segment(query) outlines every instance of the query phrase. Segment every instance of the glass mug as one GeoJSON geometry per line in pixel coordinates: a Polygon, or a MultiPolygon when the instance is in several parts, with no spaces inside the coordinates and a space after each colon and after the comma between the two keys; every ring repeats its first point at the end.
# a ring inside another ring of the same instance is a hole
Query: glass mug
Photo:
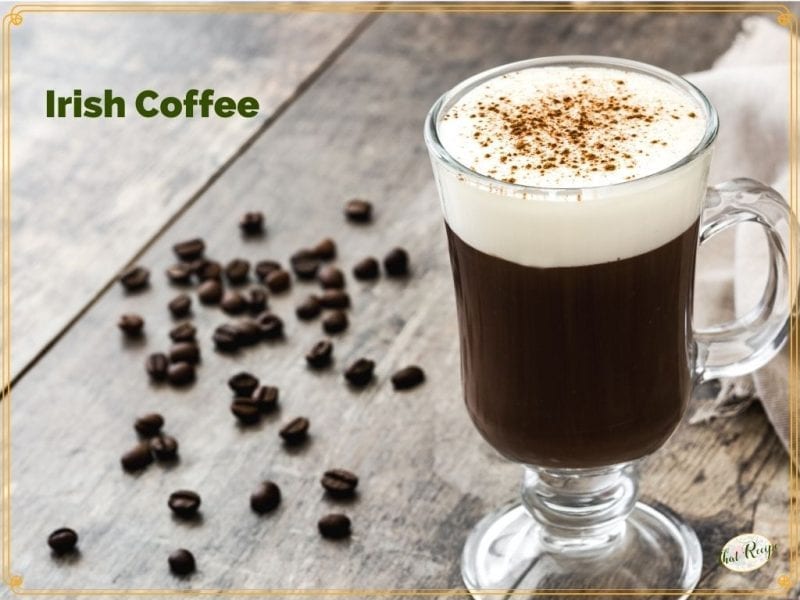
{"type": "Polygon", "coordinates": [[[702,92],[681,77],[650,65],[608,57],[566,56],[528,60],[488,70],[457,85],[434,104],[426,119],[425,134],[445,220],[456,293],[464,393],[469,414],[483,437],[505,456],[525,466],[520,501],[483,518],[468,536],[462,558],[462,576],[469,591],[652,589],[690,592],[699,580],[702,563],[701,547],[693,530],[668,509],[638,503],[637,461],[661,447],[682,419],[693,387],[712,378],[746,374],[770,361],[787,339],[789,312],[788,265],[791,211],[776,191],[753,180],[737,179],[706,189],[712,146],[719,128],[716,111],[702,92]],[[678,162],[654,174],[615,184],[582,188],[538,188],[495,180],[469,169],[451,156],[438,137],[439,121],[467,92],[505,73],[546,66],[601,67],[642,74],[675,87],[695,101],[707,124],[700,143],[678,162]],[[771,258],[764,292],[758,305],[735,321],[707,329],[691,327],[696,248],[721,231],[740,223],[757,223],[765,229],[771,258]],[[573,266],[530,266],[492,254],[492,244],[536,254],[578,251],[588,257],[601,248],[652,235],[665,223],[687,223],[677,238],[624,260],[584,260],[573,266]],[[461,238],[487,240],[488,248],[476,248],[461,238]],[[546,225],[559,235],[538,235],[546,225]],[[681,203],[653,205],[682,197],[681,203]],[[628,229],[617,226],[627,217],[628,229]]]}

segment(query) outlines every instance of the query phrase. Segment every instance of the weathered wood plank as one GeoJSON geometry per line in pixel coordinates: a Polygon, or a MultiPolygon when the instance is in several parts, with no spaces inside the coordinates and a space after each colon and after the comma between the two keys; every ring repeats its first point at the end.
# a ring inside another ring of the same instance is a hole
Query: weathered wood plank
{"type": "Polygon", "coordinates": [[[27,14],[21,26],[12,28],[12,306],[12,371],[15,375],[73,318],[135,253],[204,184],[301,84],[354,28],[364,15],[298,13],[220,16],[212,14],[27,14]],[[216,89],[216,95],[255,96],[262,106],[256,118],[147,119],[133,114],[133,99],[142,88],[180,97],[191,87],[216,89]],[[44,94],[48,88],[64,95],[81,88],[85,97],[111,89],[129,102],[125,119],[46,119],[44,94]]]}
{"type": "MultiPolygon", "coordinates": [[[[424,114],[437,95],[472,72],[507,61],[555,53],[622,54],[682,71],[706,68],[734,35],[741,17],[565,15],[387,15],[380,18],[313,87],[141,259],[154,270],[154,289],[132,297],[112,288],[20,382],[13,392],[12,564],[29,588],[44,587],[435,588],[461,586],[457,561],[468,530],[485,512],[515,497],[520,469],[496,456],[472,428],[460,399],[456,326],[448,262],[436,196],[420,131],[424,114]],[[291,294],[272,297],[272,308],[286,319],[287,341],[259,346],[234,358],[215,355],[209,337],[214,326],[228,319],[216,309],[197,307],[194,315],[204,356],[197,383],[183,391],[149,385],[141,365],[147,353],[166,347],[167,300],[177,292],[163,281],[160,270],[172,262],[171,243],[195,235],[206,237],[212,257],[286,260],[292,251],[329,235],[339,242],[338,264],[347,268],[364,255],[382,256],[392,245],[402,244],[412,251],[413,276],[406,282],[383,279],[371,285],[348,281],[353,300],[350,331],[335,337],[335,367],[309,374],[302,355],[321,335],[319,323],[298,323],[292,308],[315,286],[296,282],[291,294]],[[161,410],[181,444],[182,462],[168,470],[154,465],[138,478],[121,473],[117,457],[133,443],[132,418],[151,410],[161,410]],[[246,368],[281,388],[282,411],[251,431],[238,429],[228,411],[227,376],[246,368]],[[344,505],[324,498],[317,478],[330,466],[350,468],[361,476],[359,499],[344,505]],[[173,522],[165,506],[168,493],[183,486],[196,489],[204,498],[203,522],[193,527],[173,522]],[[53,562],[44,543],[48,531],[67,523],[82,534],[80,559],[53,562]],[[248,509],[248,493],[265,476],[281,484],[285,501],[275,515],[258,518],[248,509]],[[354,519],[354,536],[346,543],[321,541],[314,526],[322,513],[341,509],[354,519]],[[310,416],[312,439],[303,449],[288,454],[278,442],[278,425],[297,415],[310,416]],[[377,360],[377,382],[359,393],[348,389],[340,376],[344,366],[361,355],[377,360]],[[357,194],[376,201],[376,223],[366,228],[347,225],[341,217],[342,201],[357,194]],[[196,552],[200,572],[186,581],[175,581],[166,570],[166,553],[182,545],[196,552]],[[268,214],[270,233],[261,241],[242,241],[235,228],[239,212],[259,208],[268,214]],[[427,368],[428,383],[406,394],[393,392],[387,378],[395,368],[415,362],[427,368]],[[118,313],[137,310],[148,320],[146,342],[123,344],[114,325],[118,313]],[[709,41],[690,50],[674,48],[679,35],[709,41]]],[[[644,467],[644,498],[666,504],[691,520],[700,531],[705,559],[703,586],[769,586],[785,568],[787,460],[762,413],[754,408],[741,418],[704,427],[685,427],[644,467]],[[767,535],[782,548],[782,555],[758,572],[741,577],[719,568],[715,558],[728,537],[749,530],[767,535]]]]}

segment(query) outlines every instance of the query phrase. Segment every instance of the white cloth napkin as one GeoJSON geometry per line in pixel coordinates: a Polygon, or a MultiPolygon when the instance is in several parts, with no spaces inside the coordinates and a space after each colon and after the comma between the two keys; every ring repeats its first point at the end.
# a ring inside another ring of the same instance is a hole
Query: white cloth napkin
{"type": "MultiPolygon", "coordinates": [[[[751,17],[743,22],[743,29],[729,50],[718,59],[711,70],[686,76],[710,97],[720,116],[720,133],[716,144],[710,179],[711,185],[736,177],[754,178],[774,188],[786,197],[789,185],[789,31],[772,21],[761,17],[751,17]]],[[[699,256],[695,311],[696,322],[707,325],[727,321],[737,314],[743,314],[756,303],[762,292],[766,274],[767,251],[762,232],[755,226],[742,226],[711,241],[699,256]]],[[[693,405],[689,423],[700,423],[716,417],[732,416],[742,411],[755,399],[760,400],[785,448],[788,440],[788,348],[784,349],[772,362],[752,375],[723,382],[718,398],[693,405]]]]}

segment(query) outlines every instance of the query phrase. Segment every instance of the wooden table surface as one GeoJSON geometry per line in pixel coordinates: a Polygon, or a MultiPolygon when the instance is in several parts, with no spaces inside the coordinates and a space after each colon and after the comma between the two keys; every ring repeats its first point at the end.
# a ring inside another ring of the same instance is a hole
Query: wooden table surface
{"type": "MultiPolygon", "coordinates": [[[[424,114],[439,94],[470,74],[501,63],[539,55],[577,53],[616,55],[650,62],[677,72],[703,70],[731,44],[744,15],[624,14],[305,14],[286,15],[34,15],[13,31],[13,333],[11,569],[23,578],[22,589],[231,588],[460,588],[459,555],[468,530],[483,514],[516,496],[520,468],[501,459],[475,432],[461,404],[453,291],[437,198],[421,133],[424,114]],[[171,244],[196,235],[205,238],[211,258],[286,261],[292,252],[328,236],[335,238],[353,302],[350,330],[336,336],[332,369],[309,373],[302,355],[322,335],[319,321],[298,322],[293,307],[316,286],[295,280],[292,291],[269,299],[286,324],[286,339],[228,356],[215,353],[210,337],[214,327],[230,319],[217,308],[193,305],[203,359],[196,384],[182,390],[149,383],[142,365],[147,354],[168,348],[167,330],[175,323],[164,306],[178,291],[162,274],[174,260],[171,244]],[[197,86],[264,99],[258,119],[46,121],[40,113],[45,81],[58,88],[110,86],[122,92],[148,87],[172,94],[197,86]],[[155,464],[136,477],[122,472],[118,457],[137,441],[131,426],[136,415],[158,410],[180,443],[180,462],[167,468],[155,464]],[[230,415],[226,378],[244,368],[281,389],[281,409],[257,427],[242,429],[230,415]],[[412,272],[407,280],[354,281],[349,268],[364,255],[382,256],[395,244],[410,249],[412,272]],[[345,504],[325,498],[318,482],[323,469],[347,467],[361,476],[358,499],[345,504]],[[203,497],[202,520],[188,524],[173,520],[165,504],[170,491],[194,488],[203,497]],[[259,517],[248,508],[249,492],[265,477],[280,483],[284,502],[274,514],[259,517]],[[352,516],[354,533],[346,542],[323,541],[315,530],[318,517],[336,509],[352,516]],[[311,418],[311,441],[295,452],[286,452],[277,434],[280,424],[300,414],[311,418]],[[349,390],[341,376],[344,366],[362,355],[376,360],[377,381],[362,391],[349,390]],[[54,560],[45,543],[50,531],[66,524],[80,532],[80,555],[54,560]],[[152,286],[143,293],[125,294],[113,276],[132,260],[152,269],[152,286]],[[415,391],[395,393],[387,379],[394,370],[412,362],[424,366],[429,380],[415,391]],[[357,228],[342,219],[342,202],[357,195],[375,202],[375,224],[357,228]],[[169,574],[165,557],[176,547],[190,548],[198,559],[198,573],[180,580],[169,574]],[[240,237],[236,221],[247,210],[264,210],[269,233],[255,240],[240,237]],[[135,343],[122,340],[115,321],[124,312],[138,312],[146,318],[146,337],[135,343]]],[[[788,569],[788,459],[760,409],[706,426],[683,425],[663,449],[643,464],[643,499],[668,505],[692,522],[704,546],[703,588],[775,588],[776,578],[788,569]],[[725,540],[752,530],[777,543],[781,553],[759,571],[738,575],[719,566],[717,557],[725,540]]]]}

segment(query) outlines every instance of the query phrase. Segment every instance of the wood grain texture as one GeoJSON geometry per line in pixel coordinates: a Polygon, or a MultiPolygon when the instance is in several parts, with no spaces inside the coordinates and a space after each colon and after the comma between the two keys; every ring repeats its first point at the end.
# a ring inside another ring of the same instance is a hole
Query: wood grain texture
{"type": "MultiPolygon", "coordinates": [[[[13,390],[12,567],[25,578],[24,588],[148,587],[261,588],[460,588],[459,557],[468,530],[483,514],[516,496],[520,468],[500,458],[479,437],[469,421],[460,396],[456,321],[444,234],[421,131],[424,114],[438,95],[463,78],[486,67],[531,56],[564,53],[616,54],[656,63],[678,72],[705,68],[731,42],[741,16],[649,15],[382,15],[359,39],[140,260],[153,270],[153,289],[133,296],[111,288],[13,390]],[[214,326],[228,320],[218,309],[194,306],[203,358],[197,383],[183,391],[149,384],[141,364],[148,353],[168,347],[166,333],[172,322],[164,305],[178,290],[166,284],[161,271],[172,262],[171,243],[197,234],[207,239],[211,257],[285,260],[296,249],[332,235],[339,244],[338,265],[346,268],[353,301],[350,330],[335,337],[335,364],[330,370],[309,373],[302,355],[322,335],[319,322],[299,323],[292,309],[315,285],[295,282],[291,293],[271,297],[272,308],[286,320],[287,340],[248,349],[233,357],[216,355],[209,339],[214,326]],[[135,442],[132,419],[151,410],[161,411],[181,446],[181,462],[170,469],[155,465],[138,477],[122,473],[118,456],[135,442]],[[241,430],[230,415],[226,378],[244,368],[281,389],[281,411],[257,427],[241,430]],[[355,282],[348,272],[355,261],[367,255],[380,256],[398,243],[411,250],[412,276],[406,281],[355,282]],[[344,504],[324,498],[318,479],[325,468],[348,467],[362,477],[357,500],[344,504]],[[170,491],[189,487],[203,495],[203,522],[188,525],[173,521],[165,505],[170,491]],[[285,497],[277,513],[259,518],[248,507],[248,495],[263,477],[277,481],[285,497]],[[355,523],[352,540],[336,543],[320,540],[315,521],[333,509],[347,512],[355,523]],[[66,524],[82,535],[78,558],[53,560],[45,544],[47,533],[66,524]],[[293,453],[281,448],[278,425],[299,414],[311,418],[311,442],[293,453]],[[376,360],[377,381],[362,391],[350,390],[341,377],[343,367],[362,355],[376,360]],[[346,224],[340,214],[344,199],[359,195],[375,201],[377,222],[364,228],[346,224]],[[189,579],[176,580],[167,573],[166,555],[181,545],[195,551],[200,571],[189,579]],[[429,381],[414,391],[394,393],[387,377],[409,362],[423,365],[429,381]],[[235,227],[240,211],[264,209],[270,230],[263,240],[243,240],[235,227]],[[114,324],[118,315],[132,310],[145,316],[148,336],[140,343],[123,342],[114,324]],[[674,41],[680,38],[704,40],[688,49],[674,41]]],[[[769,587],[786,568],[788,461],[762,413],[754,408],[741,417],[704,427],[683,426],[664,448],[644,464],[643,497],[667,505],[690,520],[698,530],[704,551],[703,587],[769,587]],[[758,531],[779,545],[781,555],[755,574],[736,575],[719,567],[716,559],[723,543],[736,533],[758,531]]]]}
{"type": "Polygon", "coordinates": [[[12,29],[12,303],[13,375],[19,372],[103,287],[136,252],[212,176],[326,58],[365,15],[277,14],[243,15],[183,14],[50,14],[26,14],[23,24],[12,29]],[[213,88],[220,95],[257,97],[261,107],[256,118],[145,119],[133,112],[135,94],[144,89],[181,97],[191,88],[213,88]],[[127,100],[127,116],[123,119],[46,119],[45,94],[48,88],[63,96],[79,88],[85,97],[110,89],[127,100]]]}

